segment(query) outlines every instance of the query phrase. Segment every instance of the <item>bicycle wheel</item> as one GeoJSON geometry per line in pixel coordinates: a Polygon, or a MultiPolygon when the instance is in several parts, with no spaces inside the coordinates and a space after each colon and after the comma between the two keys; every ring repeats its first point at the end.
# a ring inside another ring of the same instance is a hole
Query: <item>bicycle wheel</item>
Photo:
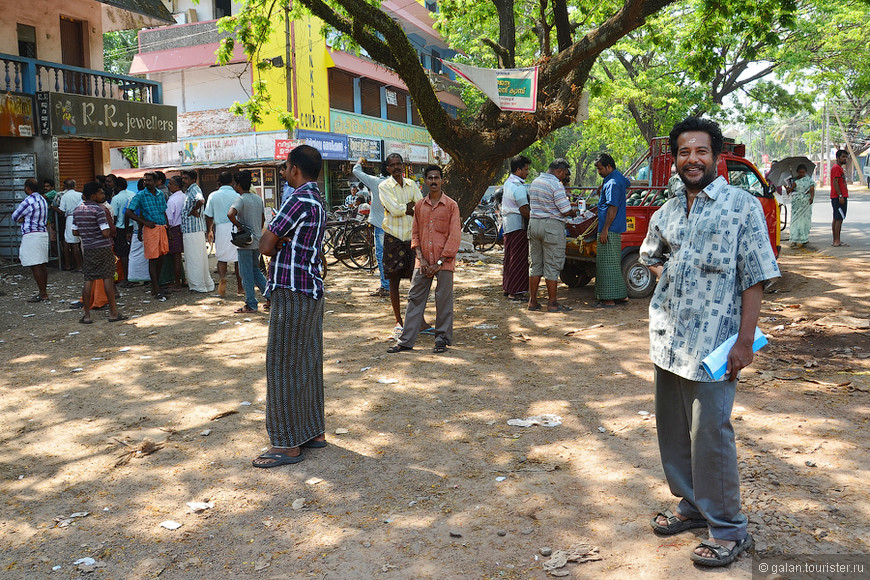
{"type": "Polygon", "coordinates": [[[475,250],[482,252],[488,251],[494,247],[498,238],[498,226],[494,219],[485,215],[474,217],[469,227],[470,232],[472,235],[472,239],[475,250]]]}
{"type": "Polygon", "coordinates": [[[342,228],[338,227],[327,227],[324,233],[324,237],[322,249],[327,265],[334,265],[338,263],[338,259],[335,255],[336,244],[340,243],[342,228]]]}
{"type": "Polygon", "coordinates": [[[354,229],[348,234],[346,244],[350,258],[357,268],[362,269],[371,270],[377,267],[374,248],[374,237],[372,229],[367,225],[363,225],[354,229]]]}

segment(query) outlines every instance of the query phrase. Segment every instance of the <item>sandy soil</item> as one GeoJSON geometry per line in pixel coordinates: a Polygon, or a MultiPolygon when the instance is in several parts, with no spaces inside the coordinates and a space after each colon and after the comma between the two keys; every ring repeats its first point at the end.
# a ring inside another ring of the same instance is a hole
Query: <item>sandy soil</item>
{"type": "MultiPolygon", "coordinates": [[[[688,554],[703,532],[664,538],[651,533],[648,522],[655,512],[673,505],[660,468],[653,417],[653,404],[645,300],[612,310],[592,310],[593,287],[559,290],[575,311],[563,314],[532,313],[502,297],[497,251],[481,260],[467,259],[456,274],[456,345],[444,355],[431,354],[432,337],[423,337],[414,352],[386,355],[393,323],[388,301],[367,296],[376,283],[370,275],[337,267],[329,274],[325,326],[328,449],[309,451],[304,463],[270,470],[254,470],[249,463],[267,444],[264,424],[266,315],[232,315],[241,302],[178,292],[165,303],[153,303],[142,289],[124,290],[121,310],[137,318],[110,325],[104,312],[88,327],[59,298],[74,299],[81,281],[75,275],[51,273],[52,304],[25,304],[34,289],[30,276],[13,269],[2,270],[3,312],[0,348],[4,371],[0,384],[0,489],[2,497],[0,576],[4,578],[79,577],[86,570],[101,578],[544,578],[542,549],[560,550],[585,542],[599,548],[601,560],[564,567],[575,578],[751,577],[751,558],[745,557],[725,571],[703,571],[689,563],[688,554]],[[546,413],[560,415],[560,427],[510,427],[506,421],[546,413]],[[146,439],[163,446],[151,454],[135,453],[146,439]],[[207,502],[214,507],[193,514],[186,502],[207,502]],[[73,565],[83,556],[95,559],[95,567],[73,565]],[[182,524],[174,532],[159,526],[168,519],[182,524]],[[128,463],[118,466],[119,456],[132,451],[128,463]]],[[[870,522],[867,491],[870,348],[867,331],[819,324],[834,314],[868,318],[866,261],[786,248],[780,260],[785,276],[777,293],[766,295],[760,326],[773,337],[741,379],[735,413],[745,507],[759,553],[867,553],[870,522]]]]}

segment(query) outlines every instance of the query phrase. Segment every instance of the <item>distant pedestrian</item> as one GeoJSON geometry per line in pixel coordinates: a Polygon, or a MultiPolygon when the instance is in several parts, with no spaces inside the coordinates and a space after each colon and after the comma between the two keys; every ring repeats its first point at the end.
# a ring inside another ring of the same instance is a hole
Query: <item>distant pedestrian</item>
{"type": "Polygon", "coordinates": [[[626,230],[626,196],[630,181],[616,168],[613,158],[608,154],[600,154],[595,162],[595,168],[604,181],[601,188],[598,205],[598,240],[596,254],[596,270],[595,291],[597,300],[596,307],[607,308],[628,302],[627,289],[622,272],[621,263],[622,253],[621,236],[626,230]]]}
{"type": "Polygon", "coordinates": [[[173,290],[181,290],[184,278],[182,255],[184,250],[181,224],[185,199],[185,195],[182,189],[183,184],[180,174],[169,178],[167,183],[170,194],[167,204],[168,237],[169,245],[168,259],[171,260],[173,272],[173,290]]]}
{"type": "Polygon", "coordinates": [[[504,235],[503,279],[502,286],[504,294],[509,300],[520,301],[526,300],[529,288],[528,235],[528,222],[530,213],[528,188],[525,182],[529,174],[531,162],[529,158],[521,155],[510,159],[510,174],[503,186],[503,194],[501,202],[501,214],[503,219],[504,235]]]}
{"type": "Polygon", "coordinates": [[[203,214],[205,199],[197,182],[198,176],[196,170],[183,170],[181,174],[182,184],[185,191],[185,201],[182,210],[182,217],[181,226],[185,251],[184,261],[186,277],[189,290],[201,293],[208,293],[214,291],[215,285],[210,273],[206,237],[207,228],[205,218],[203,214]]]}
{"type": "Polygon", "coordinates": [[[253,467],[268,468],[297,463],[303,460],[302,448],[326,448],[323,376],[323,276],[325,272],[322,250],[326,213],[317,183],[322,164],[320,153],[309,145],[302,145],[290,151],[286,174],[290,185],[294,190],[262,235],[259,250],[266,255],[273,256],[269,285],[272,301],[266,356],[267,389],[266,406],[266,427],[272,447],[253,461],[253,467]]]}
{"type": "MultiPolygon", "coordinates": [[[[238,262],[237,248],[231,242],[231,234],[233,226],[227,216],[229,209],[239,196],[232,186],[233,177],[231,172],[224,171],[219,174],[218,180],[220,185],[219,189],[211,193],[207,200],[204,212],[206,220],[208,241],[214,243],[218,264],[219,283],[217,292],[219,296],[224,297],[226,293],[226,276],[229,264],[238,262]]],[[[237,280],[237,294],[242,292],[243,288],[238,266],[234,266],[237,280]]]]}
{"type": "Polygon", "coordinates": [[[797,168],[797,179],[787,188],[791,196],[792,213],[789,237],[792,247],[803,247],[809,242],[808,238],[811,227],[812,213],[812,205],[814,201],[815,189],[815,182],[807,174],[807,168],[805,164],[799,164],[797,168]]]}
{"type": "Polygon", "coordinates": [[[246,229],[251,233],[251,242],[244,246],[238,246],[238,266],[241,272],[242,282],[245,293],[245,305],[235,310],[236,314],[255,313],[258,309],[258,303],[255,292],[255,286],[260,289],[262,294],[266,299],[267,311],[269,306],[267,281],[259,266],[260,259],[259,242],[261,238],[265,219],[264,202],[260,196],[250,191],[252,180],[251,171],[242,171],[234,174],[234,187],[239,196],[228,211],[228,218],[239,230],[246,229]]]}
{"type": "Polygon", "coordinates": [[[82,195],[80,191],[75,190],[76,184],[74,180],[66,180],[65,185],[72,186],[63,192],[59,204],[58,209],[60,213],[64,218],[64,238],[67,248],[69,269],[79,271],[82,264],[82,256],[81,252],[80,239],[72,233],[72,224],[71,217],[73,212],[82,202],[82,195]]]}
{"type": "Polygon", "coordinates": [[[528,309],[532,311],[542,310],[537,295],[541,277],[545,280],[548,297],[547,312],[567,312],[572,308],[557,302],[557,288],[560,272],[564,266],[566,239],[565,228],[566,218],[576,216],[576,210],[572,209],[562,182],[570,172],[568,163],[563,159],[556,159],[549,166],[548,171],[539,175],[529,187],[530,215],[528,234],[529,242],[529,298],[528,309]]]}
{"type": "Polygon", "coordinates": [[[157,177],[154,172],[147,172],[144,176],[144,189],[137,194],[129,203],[126,212],[127,219],[138,223],[144,250],[144,256],[148,261],[148,265],[152,297],[164,302],[168,298],[160,289],[159,281],[163,258],[168,252],[168,242],[166,209],[167,205],[166,199],[156,187],[157,177]],[[137,215],[137,211],[142,215],[137,215]]]}
{"type": "Polygon", "coordinates": [[[832,246],[839,247],[843,246],[848,247],[849,245],[841,241],[841,234],[842,224],[846,217],[848,202],[848,191],[845,178],[844,168],[848,161],[848,152],[844,150],[838,150],[836,153],[836,163],[831,170],[831,191],[830,195],[833,212],[833,220],[832,224],[833,240],[832,246]]]}
{"type": "Polygon", "coordinates": [[[120,286],[129,286],[129,256],[132,231],[128,224],[126,216],[126,209],[136,192],[129,189],[126,179],[118,177],[115,181],[117,190],[110,203],[111,210],[115,217],[116,232],[113,249],[121,264],[124,282],[120,286]]]}
{"type": "Polygon", "coordinates": [[[47,270],[49,239],[47,228],[48,210],[48,203],[41,193],[39,183],[34,179],[27,179],[24,184],[24,191],[28,196],[18,204],[11,217],[12,221],[19,223],[22,236],[19,251],[19,258],[22,266],[30,267],[39,292],[26,301],[33,303],[48,301],[47,282],[48,277],[47,270]]]}
{"type": "Polygon", "coordinates": [[[370,209],[368,220],[374,230],[375,252],[379,270],[380,280],[380,285],[378,289],[370,293],[370,296],[388,297],[390,285],[384,271],[384,235],[383,224],[385,216],[384,207],[380,197],[379,186],[389,175],[386,170],[386,163],[381,161],[381,176],[373,176],[366,173],[362,167],[366,160],[361,157],[353,167],[352,171],[354,176],[367,187],[371,194],[370,209]]]}

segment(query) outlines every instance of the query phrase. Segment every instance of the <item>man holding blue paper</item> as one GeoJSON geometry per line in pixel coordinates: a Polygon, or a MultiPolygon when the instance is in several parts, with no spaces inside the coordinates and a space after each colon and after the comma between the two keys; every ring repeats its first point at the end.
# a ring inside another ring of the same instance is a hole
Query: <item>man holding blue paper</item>
{"type": "Polygon", "coordinates": [[[681,500],[675,510],[660,513],[650,522],[656,531],[666,535],[706,526],[711,536],[692,551],[690,560],[702,566],[727,566],[752,544],[741,509],[735,438],[730,419],[739,371],[751,363],[764,281],[780,275],[769,240],[761,204],[750,193],[729,185],[723,177],[717,177],[717,167],[723,144],[722,132],[714,121],[691,117],[676,125],[670,133],[670,148],[685,188],[653,215],[639,257],[660,278],[650,304],[650,356],[655,365],[655,413],[662,464],[671,492],[681,500]],[[734,334],[737,339],[728,354],[725,376],[715,379],[706,372],[701,361],[734,334]]]}

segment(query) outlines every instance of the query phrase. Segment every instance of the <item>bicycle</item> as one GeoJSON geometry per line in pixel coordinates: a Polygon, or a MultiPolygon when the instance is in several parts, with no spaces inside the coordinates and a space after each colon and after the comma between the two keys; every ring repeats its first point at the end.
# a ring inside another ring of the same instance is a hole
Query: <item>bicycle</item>
{"type": "Polygon", "coordinates": [[[471,235],[473,247],[477,251],[484,252],[490,250],[498,243],[503,243],[503,238],[500,227],[497,220],[498,216],[498,212],[495,205],[480,206],[466,219],[463,225],[463,231],[471,235]]]}

